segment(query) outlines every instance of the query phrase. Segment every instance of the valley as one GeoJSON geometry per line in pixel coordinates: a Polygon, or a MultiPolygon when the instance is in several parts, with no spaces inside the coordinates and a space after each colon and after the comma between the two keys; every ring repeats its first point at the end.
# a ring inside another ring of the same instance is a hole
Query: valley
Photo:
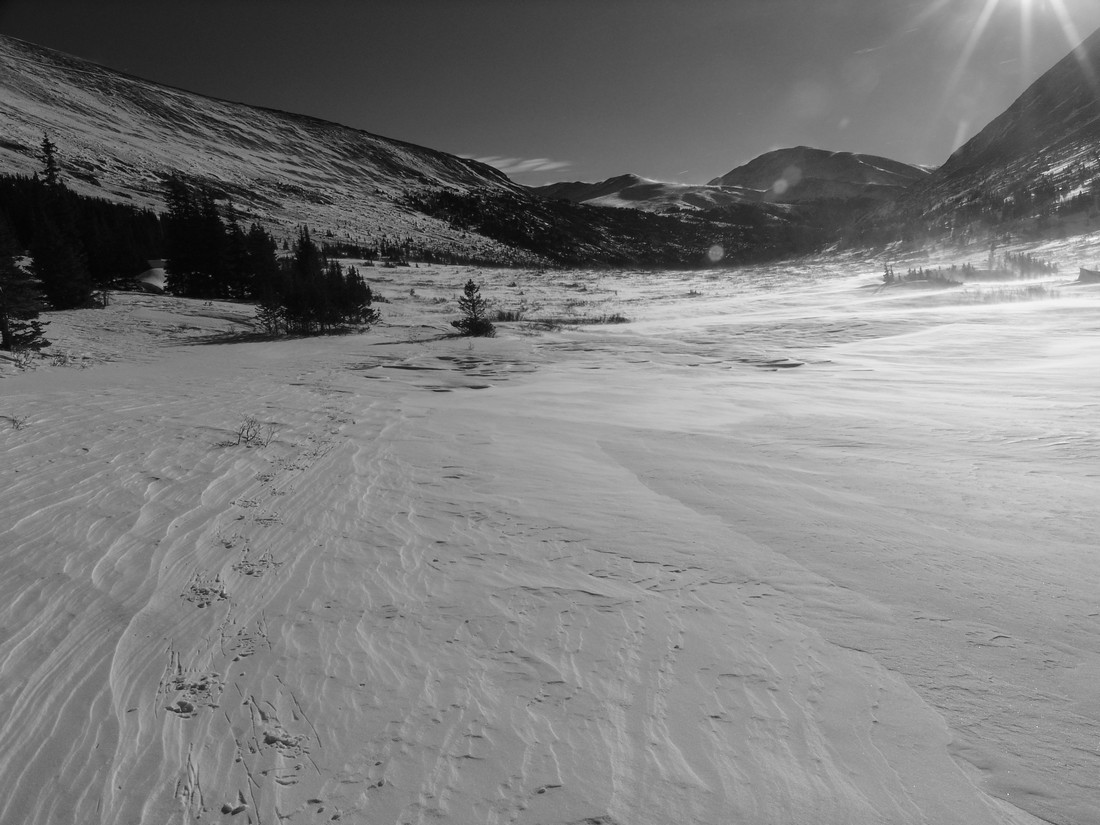
{"type": "MultiPolygon", "coordinates": [[[[1099,32],[1094,32],[967,141],[969,111],[955,125],[958,148],[937,167],[792,143],[737,164],[710,152],[705,184],[657,180],[625,169],[606,179],[522,186],[496,167],[565,171],[569,161],[489,155],[479,161],[298,114],[193,94],[0,34],[0,368],[0,824],[358,823],[508,825],[1093,825],[1100,820],[1100,573],[1095,562],[1100,320],[1099,32]],[[457,335],[459,306],[480,288],[496,337],[457,335]]],[[[851,95],[808,76],[783,89],[765,72],[767,115],[793,104],[797,122],[826,117],[835,133],[867,126],[830,107],[892,82],[885,57],[912,47],[866,35],[841,62],[851,95]]],[[[1000,9],[990,0],[975,23],[952,85],[1000,9]]],[[[425,88],[448,88],[424,49],[425,88]]],[[[702,111],[726,114],[727,83],[702,111]]],[[[647,87],[621,115],[650,110],[647,87]]]]}

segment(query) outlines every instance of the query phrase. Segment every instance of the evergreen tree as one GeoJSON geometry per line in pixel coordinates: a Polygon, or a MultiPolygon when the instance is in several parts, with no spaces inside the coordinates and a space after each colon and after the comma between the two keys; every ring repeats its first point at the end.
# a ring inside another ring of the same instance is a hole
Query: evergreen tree
{"type": "Polygon", "coordinates": [[[74,206],[71,196],[61,179],[55,145],[44,135],[39,157],[43,164],[44,193],[39,212],[35,217],[34,235],[31,246],[35,274],[41,282],[46,297],[55,308],[62,309],[85,306],[89,303],[92,291],[92,285],[84,253],[78,239],[74,206]]]}
{"type": "Polygon", "coordinates": [[[233,206],[230,202],[226,207],[225,232],[225,291],[228,298],[241,299],[252,296],[252,286],[253,276],[246,235],[237,220],[233,206]]]}
{"type": "Polygon", "coordinates": [[[275,261],[275,241],[255,225],[247,238],[250,251],[256,250],[255,265],[263,280],[256,282],[260,303],[256,317],[258,323],[271,335],[283,331],[298,335],[327,334],[354,325],[368,325],[377,321],[380,315],[372,306],[373,294],[355,268],[350,267],[345,271],[338,261],[328,259],[313,240],[307,227],[301,227],[290,258],[272,274],[268,274],[275,261]]]}
{"type": "Polygon", "coordinates": [[[37,319],[43,304],[43,296],[32,278],[16,264],[17,251],[10,231],[4,222],[0,222],[0,349],[8,351],[23,349],[40,349],[51,344],[44,338],[44,323],[37,319]]]}
{"type": "Polygon", "coordinates": [[[373,295],[371,290],[355,267],[349,267],[345,274],[344,289],[341,305],[345,322],[360,325],[369,325],[377,322],[380,317],[380,312],[372,307],[373,295]]]}
{"type": "Polygon", "coordinates": [[[302,227],[294,247],[283,290],[282,301],[288,331],[294,334],[310,335],[320,331],[318,307],[322,301],[321,294],[325,284],[325,263],[320,250],[313,242],[307,227],[302,227]]]}
{"type": "Polygon", "coordinates": [[[277,335],[285,329],[285,316],[282,297],[285,291],[285,278],[277,258],[277,245],[275,239],[261,227],[254,223],[245,237],[248,265],[251,276],[248,296],[258,301],[257,320],[269,335],[277,335]]]}
{"type": "MultiPolygon", "coordinates": [[[[78,195],[70,190],[62,189],[59,194],[65,209],[75,219],[75,245],[83,254],[92,283],[100,292],[113,285],[118,278],[126,279],[143,270],[148,259],[163,257],[163,242],[160,219],[154,212],[95,198],[78,195]]],[[[0,175],[0,220],[6,219],[14,235],[17,247],[22,250],[34,245],[36,236],[49,231],[42,229],[43,222],[50,216],[48,187],[40,176],[0,175]]]]}
{"type": "Polygon", "coordinates": [[[168,210],[164,220],[166,263],[166,288],[175,294],[195,298],[228,298],[232,292],[229,273],[229,244],[226,227],[212,191],[205,187],[196,193],[176,174],[165,180],[165,196],[168,210]]]}
{"type": "Polygon", "coordinates": [[[43,163],[43,178],[47,188],[55,190],[62,188],[63,184],[61,177],[56,145],[44,133],[37,158],[43,163]]]}
{"type": "Polygon", "coordinates": [[[280,279],[280,270],[277,254],[277,245],[275,239],[258,224],[253,223],[245,237],[245,244],[250,275],[249,292],[250,297],[262,298],[264,294],[277,286],[280,279]]]}
{"type": "Polygon", "coordinates": [[[88,306],[92,291],[92,286],[81,251],[70,233],[47,213],[43,213],[38,220],[30,249],[33,260],[33,269],[50,304],[57,309],[65,309],[88,306]]]}
{"type": "Polygon", "coordinates": [[[199,195],[199,246],[201,278],[198,297],[207,298],[229,298],[229,284],[228,245],[227,230],[213,192],[208,188],[203,188],[199,195]]]}
{"type": "Polygon", "coordinates": [[[488,303],[480,294],[480,287],[469,278],[464,288],[464,295],[458,299],[459,308],[464,314],[463,318],[452,322],[452,326],[460,330],[464,336],[483,337],[494,337],[495,329],[492,323],[487,318],[488,303]]]}
{"type": "Polygon", "coordinates": [[[167,211],[164,217],[166,287],[167,291],[181,295],[190,295],[197,270],[195,255],[197,212],[190,189],[180,177],[172,175],[164,183],[167,211]]]}

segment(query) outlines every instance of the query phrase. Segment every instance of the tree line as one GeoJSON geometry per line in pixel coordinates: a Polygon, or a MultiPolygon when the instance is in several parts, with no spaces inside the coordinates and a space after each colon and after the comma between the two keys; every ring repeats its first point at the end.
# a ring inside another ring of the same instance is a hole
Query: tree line
{"type": "MultiPolygon", "coordinates": [[[[39,349],[48,345],[41,310],[105,306],[109,289],[132,285],[149,260],[166,258],[166,290],[183,297],[257,301],[257,319],[269,334],[327,334],[349,326],[369,325],[378,319],[371,290],[355,267],[344,267],[312,239],[307,228],[301,228],[292,250],[286,241],[281,256],[275,238],[256,222],[244,229],[231,203],[221,205],[211,187],[191,184],[175,173],[164,181],[165,215],[78,194],[64,184],[56,145],[45,135],[40,147],[41,173],[30,176],[0,176],[0,350],[39,349]]],[[[385,239],[370,252],[407,253],[411,243],[385,239]]]]}
{"type": "Polygon", "coordinates": [[[165,184],[167,211],[164,220],[166,253],[166,290],[182,297],[251,300],[259,303],[257,319],[269,334],[317,335],[331,333],[347,327],[368,325],[378,320],[378,311],[372,308],[373,294],[355,267],[344,267],[313,240],[307,227],[301,227],[292,250],[280,257],[276,239],[259,224],[252,223],[247,232],[241,227],[231,203],[221,208],[209,186],[192,186],[175,174],[165,184]]]}
{"type": "Polygon", "coordinates": [[[38,150],[43,172],[32,176],[0,175],[0,349],[39,348],[46,345],[38,312],[48,306],[59,310],[105,303],[108,289],[118,286],[118,272],[141,272],[147,259],[158,254],[163,242],[159,218],[154,212],[74,193],[63,183],[56,145],[45,136],[38,150]],[[29,271],[18,266],[15,261],[25,254],[32,260],[29,271]]]}

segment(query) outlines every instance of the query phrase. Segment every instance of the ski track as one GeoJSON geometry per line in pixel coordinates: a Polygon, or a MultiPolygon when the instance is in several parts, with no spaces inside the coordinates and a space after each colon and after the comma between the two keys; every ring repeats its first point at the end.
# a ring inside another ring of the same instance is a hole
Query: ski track
{"type": "MultiPolygon", "coordinates": [[[[816,825],[820,823],[1088,823],[1097,821],[1097,570],[1085,550],[1095,530],[1095,375],[1071,318],[1031,307],[1007,324],[870,297],[847,318],[842,283],[830,281],[801,299],[764,276],[698,316],[667,310],[645,281],[615,280],[615,300],[649,314],[627,328],[475,342],[429,338],[404,344],[400,328],[359,339],[209,346],[144,345],[131,359],[114,353],[108,338],[87,347],[97,366],[0,378],[4,410],[28,416],[28,426],[0,431],[0,788],[0,823],[372,822],[816,825]],[[247,414],[271,429],[267,445],[232,443],[247,414]],[[777,357],[809,366],[776,370],[777,357]]],[[[141,298],[111,317],[151,317],[141,298]]],[[[73,334],[93,335],[96,320],[77,314],[73,334]]]]}

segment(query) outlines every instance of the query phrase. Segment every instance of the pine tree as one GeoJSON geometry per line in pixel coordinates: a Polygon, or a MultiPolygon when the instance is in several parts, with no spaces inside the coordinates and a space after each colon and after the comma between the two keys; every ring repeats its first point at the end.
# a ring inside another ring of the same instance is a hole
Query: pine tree
{"type": "Polygon", "coordinates": [[[452,326],[460,330],[464,336],[481,337],[495,337],[495,329],[492,323],[487,318],[488,303],[480,294],[480,287],[469,278],[464,288],[464,295],[458,299],[459,308],[464,314],[463,318],[452,322],[452,326]]]}
{"type": "Polygon", "coordinates": [[[63,187],[61,177],[56,145],[44,133],[38,156],[43,165],[43,178],[46,185],[49,189],[57,190],[63,187]]]}
{"type": "Polygon", "coordinates": [[[370,325],[376,323],[380,317],[380,313],[372,307],[373,295],[371,290],[355,267],[349,267],[345,275],[344,292],[341,302],[345,322],[360,325],[370,325]]]}
{"type": "Polygon", "coordinates": [[[167,211],[163,219],[165,242],[166,290],[179,295],[188,295],[192,293],[192,282],[196,274],[195,245],[196,233],[194,229],[196,218],[196,210],[190,189],[181,178],[173,174],[164,183],[167,211]]]}
{"type": "Polygon", "coordinates": [[[280,266],[275,261],[275,240],[255,224],[246,239],[250,254],[254,252],[257,296],[260,300],[255,319],[268,334],[275,335],[282,331],[297,335],[328,334],[355,325],[359,326],[372,324],[378,320],[380,314],[372,308],[373,294],[354,266],[345,270],[338,261],[329,259],[313,240],[307,227],[301,228],[293,249],[293,255],[280,266]]]}
{"type": "Polygon", "coordinates": [[[165,194],[168,211],[164,219],[167,282],[166,288],[177,295],[199,298],[227,298],[233,294],[228,233],[214,195],[208,188],[202,188],[196,193],[176,174],[165,180],[165,194]]]}
{"type": "Polygon", "coordinates": [[[285,314],[283,305],[284,283],[285,279],[277,258],[277,245],[275,239],[258,224],[253,223],[245,237],[248,265],[251,276],[249,284],[249,297],[258,300],[257,320],[268,335],[276,336],[285,329],[285,314]]]}
{"type": "Polygon", "coordinates": [[[91,297],[92,286],[81,251],[69,232],[48,214],[42,214],[36,224],[35,235],[30,247],[34,273],[40,281],[44,292],[51,305],[59,310],[88,306],[91,297]]]}
{"type": "Polygon", "coordinates": [[[12,235],[5,223],[0,222],[0,349],[8,351],[23,349],[40,349],[51,344],[44,336],[44,323],[38,320],[39,312],[43,304],[43,297],[33,279],[16,264],[16,251],[12,235]]]}
{"type": "Polygon", "coordinates": [[[48,137],[44,136],[39,157],[43,164],[44,195],[40,210],[35,219],[35,228],[31,248],[35,272],[49,301],[55,308],[62,309],[87,306],[92,295],[92,285],[83,249],[78,239],[72,194],[65,186],[61,179],[56,147],[48,137]]]}
{"type": "Polygon", "coordinates": [[[226,281],[225,287],[228,298],[241,299],[251,295],[252,276],[246,235],[237,220],[230,204],[227,209],[226,233],[225,237],[226,281]]]}
{"type": "Polygon", "coordinates": [[[199,213],[201,269],[202,277],[198,297],[207,298],[229,298],[229,262],[227,229],[213,193],[209,188],[202,188],[199,197],[199,213]]]}
{"type": "Polygon", "coordinates": [[[288,268],[282,296],[282,302],[288,331],[294,334],[311,335],[321,331],[322,321],[320,309],[324,302],[323,292],[326,282],[326,265],[321,251],[312,240],[308,227],[302,227],[293,250],[293,255],[288,268]]]}

